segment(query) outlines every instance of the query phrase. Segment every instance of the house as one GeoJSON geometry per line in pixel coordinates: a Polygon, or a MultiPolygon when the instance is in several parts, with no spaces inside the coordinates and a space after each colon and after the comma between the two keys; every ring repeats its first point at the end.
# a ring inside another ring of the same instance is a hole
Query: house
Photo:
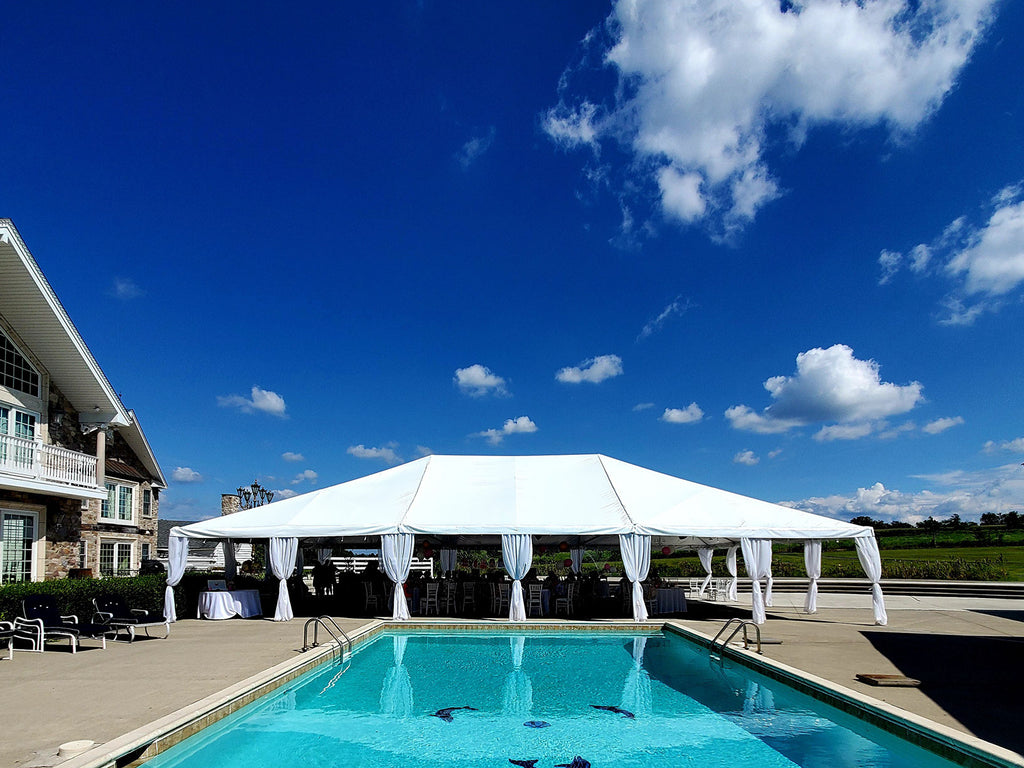
{"type": "Polygon", "coordinates": [[[10,219],[0,218],[0,530],[2,537],[0,583],[61,578],[85,568],[93,575],[128,575],[137,571],[142,560],[155,556],[160,491],[166,488],[166,482],[135,413],[123,405],[10,219]]]}
{"type": "MultiPolygon", "coordinates": [[[[185,570],[223,570],[225,566],[224,542],[217,540],[199,540],[190,546],[185,570]]],[[[155,557],[167,567],[168,562],[169,532],[173,527],[187,525],[195,521],[187,520],[158,520],[158,534],[155,557]]],[[[235,544],[235,556],[238,567],[251,558],[253,554],[252,544],[248,541],[235,544]]]]}

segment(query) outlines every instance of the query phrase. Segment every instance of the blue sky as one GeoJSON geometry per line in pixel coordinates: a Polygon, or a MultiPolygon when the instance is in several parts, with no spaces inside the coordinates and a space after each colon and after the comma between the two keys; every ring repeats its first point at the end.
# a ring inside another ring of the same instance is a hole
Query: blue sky
{"type": "Polygon", "coordinates": [[[218,3],[185,12],[135,3],[22,5],[8,9],[1,31],[0,215],[12,218],[116,389],[139,417],[169,480],[160,515],[190,520],[219,512],[219,495],[256,478],[282,496],[342,482],[427,453],[601,453],[707,484],[844,518],[915,519],[1024,509],[1024,362],[1019,335],[1024,319],[1024,6],[1004,1],[700,2],[466,4],[429,1],[310,5],[304,13],[272,3],[218,3]]]}

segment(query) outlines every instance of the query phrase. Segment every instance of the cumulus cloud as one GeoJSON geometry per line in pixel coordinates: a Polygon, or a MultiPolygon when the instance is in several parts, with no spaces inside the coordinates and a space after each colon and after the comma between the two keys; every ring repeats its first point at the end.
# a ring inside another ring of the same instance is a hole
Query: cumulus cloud
{"type": "Polygon", "coordinates": [[[298,492],[292,489],[284,488],[286,489],[279,489],[274,492],[274,496],[276,500],[282,500],[295,497],[295,496],[299,495],[298,492]]]}
{"type": "Polygon", "coordinates": [[[497,445],[501,443],[505,437],[512,434],[525,433],[532,433],[538,431],[537,425],[527,416],[521,416],[514,419],[507,419],[501,429],[490,429],[474,434],[476,436],[485,438],[491,445],[497,445]]]}
{"type": "Polygon", "coordinates": [[[488,368],[480,364],[475,364],[455,370],[454,382],[462,392],[473,397],[482,397],[488,395],[493,395],[501,397],[509,396],[506,386],[506,380],[495,374],[488,368]]]}
{"type": "Polygon", "coordinates": [[[783,433],[800,426],[823,423],[823,427],[815,436],[817,440],[856,439],[886,426],[883,420],[887,417],[907,412],[923,400],[922,385],[916,381],[903,386],[881,381],[879,366],[875,361],[855,359],[852,348],[837,343],[828,349],[815,348],[797,355],[797,372],[792,376],[774,376],[765,381],[764,385],[774,402],[759,413],[744,404],[731,407],[724,413],[734,428],[764,434],[783,433]]]}
{"type": "Polygon", "coordinates": [[[456,155],[456,159],[464,170],[469,168],[478,158],[489,150],[494,141],[496,133],[495,127],[491,126],[488,130],[481,135],[473,137],[464,144],[456,155]]]}
{"type": "Polygon", "coordinates": [[[689,299],[683,300],[682,297],[677,297],[661,311],[658,316],[647,322],[641,330],[636,340],[639,341],[645,339],[657,332],[662,328],[669,318],[675,315],[681,315],[691,308],[691,304],[689,299]]]}
{"type": "Polygon", "coordinates": [[[940,107],[993,15],[994,0],[935,0],[925,3],[897,0],[865,3],[815,0],[793,3],[764,0],[734,1],[618,0],[604,26],[586,36],[580,61],[568,68],[559,82],[559,102],[542,117],[548,137],[563,148],[587,147],[596,158],[604,141],[615,141],[634,156],[622,188],[655,193],[665,216],[687,223],[714,218],[725,230],[741,227],[781,192],[766,159],[770,133],[786,136],[797,147],[812,128],[831,124],[853,129],[882,124],[898,136],[913,130],[940,107]],[[612,69],[618,80],[613,92],[592,93],[593,71],[598,62],[612,69]]]}
{"type": "Polygon", "coordinates": [[[305,460],[305,457],[300,453],[285,451],[281,456],[282,459],[287,462],[301,462],[305,460]]]}
{"type": "Polygon", "coordinates": [[[586,360],[578,366],[561,368],[554,376],[558,382],[576,384],[584,382],[599,383],[605,380],[623,374],[622,359],[616,355],[603,355],[586,360]]]}
{"type": "Polygon", "coordinates": [[[198,483],[203,482],[204,478],[200,473],[188,467],[176,467],[172,473],[172,480],[182,483],[198,483]]]}
{"type": "Polygon", "coordinates": [[[938,434],[956,426],[963,424],[964,420],[961,416],[955,417],[945,417],[934,420],[926,424],[922,427],[922,431],[928,434],[938,434]]]}
{"type": "Polygon", "coordinates": [[[972,223],[967,216],[959,216],[931,241],[914,246],[906,256],[897,251],[883,250],[878,258],[882,273],[878,283],[884,285],[891,282],[899,271],[904,268],[917,275],[930,275],[951,282],[952,292],[943,299],[941,323],[947,325],[970,325],[985,312],[997,311],[1010,293],[1016,291],[1024,281],[1024,197],[1024,185],[1019,183],[1005,187],[993,196],[986,205],[987,217],[982,223],[972,223]]]}
{"type": "Polygon", "coordinates": [[[733,458],[733,463],[742,464],[748,466],[752,466],[758,464],[760,460],[751,450],[745,450],[737,453],[733,458]]]}
{"type": "Polygon", "coordinates": [[[292,485],[296,485],[305,482],[315,482],[318,478],[318,473],[311,469],[307,469],[297,475],[291,482],[292,485]]]}
{"type": "Polygon", "coordinates": [[[265,390],[258,386],[253,386],[251,390],[251,397],[247,398],[237,394],[217,397],[218,405],[222,407],[236,407],[245,413],[253,413],[257,411],[281,417],[286,417],[286,405],[284,399],[273,391],[265,390]]]}
{"type": "Polygon", "coordinates": [[[669,423],[680,424],[691,424],[699,422],[704,418],[704,411],[693,401],[690,405],[683,409],[673,408],[666,408],[659,420],[669,423]]]}
{"type": "Polygon", "coordinates": [[[348,447],[347,453],[361,459],[379,460],[391,465],[395,465],[401,463],[402,459],[395,451],[393,447],[366,447],[362,444],[348,447]]]}
{"type": "Polygon", "coordinates": [[[1024,508],[1024,473],[1016,463],[975,472],[956,471],[935,475],[917,476],[936,487],[916,492],[905,492],[887,488],[880,482],[846,495],[840,494],[824,497],[814,497],[798,501],[783,501],[783,505],[839,519],[847,519],[865,514],[876,519],[905,521],[914,523],[929,517],[944,518],[957,513],[963,520],[976,520],[986,512],[1003,513],[1024,508]]]}
{"type": "Polygon", "coordinates": [[[1024,437],[1020,437],[1016,439],[1004,441],[997,443],[991,440],[986,442],[983,448],[985,453],[993,453],[1003,451],[1018,453],[1024,453],[1024,437]]]}

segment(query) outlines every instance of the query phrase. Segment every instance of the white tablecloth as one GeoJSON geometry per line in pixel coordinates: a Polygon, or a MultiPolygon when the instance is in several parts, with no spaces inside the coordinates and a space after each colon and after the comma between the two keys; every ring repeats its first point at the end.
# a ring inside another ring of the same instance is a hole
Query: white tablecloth
{"type": "Polygon", "coordinates": [[[656,590],[654,608],[654,614],[665,614],[686,612],[687,608],[684,588],[660,588],[656,590]]]}
{"type": "Polygon", "coordinates": [[[236,615],[245,618],[261,615],[260,599],[258,590],[236,590],[234,591],[205,591],[200,593],[197,618],[220,619],[228,619],[236,615]]]}

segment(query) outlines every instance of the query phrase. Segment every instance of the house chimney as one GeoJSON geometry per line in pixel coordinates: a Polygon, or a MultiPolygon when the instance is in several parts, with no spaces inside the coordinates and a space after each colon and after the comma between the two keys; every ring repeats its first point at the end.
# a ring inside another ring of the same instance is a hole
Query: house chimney
{"type": "Polygon", "coordinates": [[[222,516],[231,514],[240,511],[240,500],[236,494],[222,494],[221,501],[221,514],[222,516]]]}

